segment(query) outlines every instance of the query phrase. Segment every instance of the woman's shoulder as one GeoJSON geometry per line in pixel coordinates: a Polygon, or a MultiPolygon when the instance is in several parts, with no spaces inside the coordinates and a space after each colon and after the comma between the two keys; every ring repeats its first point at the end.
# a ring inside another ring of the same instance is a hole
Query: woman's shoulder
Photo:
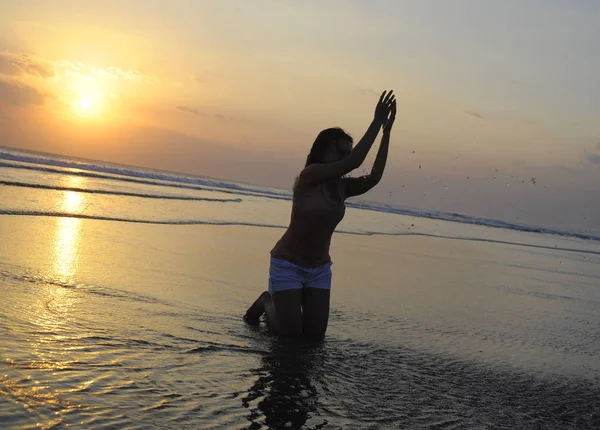
{"type": "Polygon", "coordinates": [[[312,182],[308,181],[303,177],[302,172],[305,170],[303,169],[296,177],[294,184],[293,190],[294,194],[298,192],[300,192],[304,193],[309,190],[316,188],[320,185],[319,182],[312,182]]]}
{"type": "Polygon", "coordinates": [[[313,195],[319,194],[324,184],[325,183],[319,182],[306,182],[301,180],[297,180],[294,186],[293,193],[293,202],[305,201],[308,199],[310,200],[313,195]]]}

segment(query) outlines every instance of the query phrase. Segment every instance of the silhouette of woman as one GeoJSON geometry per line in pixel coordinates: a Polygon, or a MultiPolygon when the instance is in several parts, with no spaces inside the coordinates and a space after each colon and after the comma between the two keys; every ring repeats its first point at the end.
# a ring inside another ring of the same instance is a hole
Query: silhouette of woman
{"type": "Polygon", "coordinates": [[[396,113],[396,101],[392,91],[384,91],[376,106],[373,120],[361,140],[352,148],[353,138],[339,128],[331,128],[321,131],[313,144],[304,168],[297,177],[293,191],[293,202],[289,227],[271,251],[268,291],[263,292],[247,311],[243,319],[255,325],[264,312],[268,324],[276,334],[288,336],[324,336],[328,324],[332,275],[329,251],[331,238],[336,227],[345,214],[345,200],[350,197],[363,194],[372,188],[381,180],[386,162],[390,136],[396,113]],[[356,178],[343,177],[363,163],[381,128],[383,132],[381,143],[370,174],[356,178]]]}

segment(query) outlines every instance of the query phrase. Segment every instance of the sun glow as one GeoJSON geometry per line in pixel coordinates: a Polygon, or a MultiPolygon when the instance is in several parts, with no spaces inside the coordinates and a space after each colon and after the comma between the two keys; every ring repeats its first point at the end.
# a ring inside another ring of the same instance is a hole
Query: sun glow
{"type": "Polygon", "coordinates": [[[108,112],[110,95],[112,90],[108,82],[104,79],[83,73],[67,73],[66,78],[67,92],[64,97],[71,102],[69,103],[74,114],[79,117],[91,120],[97,120],[105,118],[108,112]]]}
{"type": "Polygon", "coordinates": [[[103,98],[101,94],[95,94],[90,93],[88,94],[81,94],[73,105],[74,112],[82,117],[99,117],[103,115],[105,109],[104,102],[103,98]]]}
{"type": "Polygon", "coordinates": [[[94,101],[91,97],[87,96],[83,96],[80,100],[79,103],[79,107],[83,110],[88,111],[94,108],[94,101]]]}

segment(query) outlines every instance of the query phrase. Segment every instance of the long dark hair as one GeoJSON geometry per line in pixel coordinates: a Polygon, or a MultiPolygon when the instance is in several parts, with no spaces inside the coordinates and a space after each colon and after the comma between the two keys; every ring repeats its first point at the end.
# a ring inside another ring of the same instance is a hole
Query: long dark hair
{"type": "Polygon", "coordinates": [[[322,163],[323,158],[331,145],[335,144],[340,140],[346,139],[353,143],[353,138],[341,128],[337,127],[333,127],[324,130],[320,132],[315,140],[307,157],[305,167],[306,167],[312,164],[322,163]]]}

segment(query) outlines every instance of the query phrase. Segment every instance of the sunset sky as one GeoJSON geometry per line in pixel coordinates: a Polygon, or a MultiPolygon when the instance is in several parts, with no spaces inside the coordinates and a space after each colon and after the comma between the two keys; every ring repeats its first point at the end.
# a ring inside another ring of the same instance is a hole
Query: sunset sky
{"type": "Polygon", "coordinates": [[[475,1],[217,1],[173,0],[33,1],[22,0],[0,3],[0,145],[216,177],[289,189],[318,131],[329,126],[342,126],[358,140],[369,123],[380,91],[393,87],[397,95],[399,112],[384,180],[365,198],[399,206],[457,212],[521,222],[585,230],[600,230],[600,7],[599,1],[475,1]]]}

